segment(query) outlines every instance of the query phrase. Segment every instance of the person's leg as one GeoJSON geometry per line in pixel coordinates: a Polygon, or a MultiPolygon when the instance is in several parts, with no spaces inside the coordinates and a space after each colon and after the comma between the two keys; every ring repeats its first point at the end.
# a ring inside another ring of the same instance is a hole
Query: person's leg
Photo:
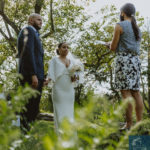
{"type": "Polygon", "coordinates": [[[26,134],[28,130],[29,132],[30,128],[31,127],[29,127],[26,115],[26,112],[24,111],[20,113],[20,128],[23,133],[26,134]]]}
{"type": "Polygon", "coordinates": [[[143,100],[141,95],[139,91],[133,91],[132,89],[131,93],[134,99],[135,99],[136,107],[135,105],[136,116],[137,122],[141,120],[142,120],[143,106],[143,100]]]}
{"type": "MultiPolygon", "coordinates": [[[[21,116],[21,130],[26,133],[26,132],[30,130],[30,123],[34,122],[39,112],[39,107],[40,101],[42,90],[43,85],[43,81],[39,80],[39,84],[37,90],[40,94],[39,93],[36,97],[32,97],[30,98],[25,106],[25,108],[26,110],[21,112],[20,114],[21,116]]],[[[25,80],[21,80],[20,82],[22,86],[24,86],[26,82],[30,85],[31,84],[31,80],[29,79],[23,79],[25,80]]]]}
{"type": "Polygon", "coordinates": [[[40,99],[41,95],[37,95],[36,97],[32,97],[29,99],[28,100],[27,105],[26,103],[25,108],[26,110],[21,112],[21,131],[22,129],[24,133],[25,133],[30,130],[31,126],[31,122],[32,123],[34,122],[36,118],[38,113],[39,113],[39,107],[40,99]]]}
{"type": "MultiPolygon", "coordinates": [[[[27,108],[29,101],[30,103],[30,98],[27,103],[28,104],[24,104],[26,105],[24,106],[26,110],[22,110],[20,113],[20,127],[22,132],[26,134],[28,130],[29,132],[30,128],[28,122],[28,108],[27,108]]],[[[24,87],[27,82],[29,85],[31,81],[27,78],[22,79],[24,80],[20,80],[21,87],[22,85],[24,87]]]]}
{"type": "Polygon", "coordinates": [[[35,99],[37,99],[35,101],[37,102],[35,103],[34,104],[34,117],[33,115],[34,118],[33,119],[34,121],[39,113],[39,109],[40,101],[42,93],[43,83],[43,81],[39,80],[38,83],[39,84],[37,90],[39,93],[35,99]]]}
{"type": "MultiPolygon", "coordinates": [[[[126,119],[127,125],[126,123],[126,128],[130,128],[132,124],[132,113],[133,107],[131,103],[128,103],[128,105],[126,109],[126,119]]],[[[131,91],[129,90],[121,90],[121,93],[122,97],[124,100],[130,97],[132,97],[131,91]]]]}
{"type": "Polygon", "coordinates": [[[39,80],[38,84],[39,84],[37,89],[36,90],[40,93],[35,97],[31,97],[33,98],[29,99],[29,101],[26,106],[27,112],[26,110],[26,114],[27,120],[29,124],[35,121],[37,116],[39,112],[39,106],[41,97],[42,91],[43,82],[39,80]]]}

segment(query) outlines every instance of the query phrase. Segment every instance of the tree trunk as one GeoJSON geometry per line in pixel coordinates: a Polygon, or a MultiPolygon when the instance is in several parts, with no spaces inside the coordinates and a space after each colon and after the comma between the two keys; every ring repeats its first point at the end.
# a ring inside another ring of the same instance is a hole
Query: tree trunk
{"type": "Polygon", "coordinates": [[[41,14],[40,13],[40,12],[44,3],[44,0],[36,0],[35,9],[35,13],[41,14]]]}
{"type": "Polygon", "coordinates": [[[121,98],[118,92],[114,87],[113,82],[113,71],[111,67],[109,68],[110,70],[109,69],[110,73],[110,85],[112,92],[116,95],[114,96],[118,99],[116,100],[120,100],[120,98],[121,98]]]}

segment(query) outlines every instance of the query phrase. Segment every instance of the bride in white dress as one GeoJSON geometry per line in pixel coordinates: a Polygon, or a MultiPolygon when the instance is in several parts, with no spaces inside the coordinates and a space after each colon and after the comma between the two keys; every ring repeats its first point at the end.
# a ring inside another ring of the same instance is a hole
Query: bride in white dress
{"type": "Polygon", "coordinates": [[[54,112],[54,119],[56,132],[59,133],[59,126],[61,122],[64,118],[66,118],[72,123],[74,120],[74,101],[75,95],[74,86],[73,82],[77,80],[77,77],[73,76],[71,77],[70,73],[70,69],[71,69],[73,65],[73,61],[68,59],[67,57],[68,53],[68,45],[65,43],[59,43],[57,51],[58,57],[53,57],[49,64],[48,75],[48,79],[53,81],[52,93],[52,97],[54,112]]]}

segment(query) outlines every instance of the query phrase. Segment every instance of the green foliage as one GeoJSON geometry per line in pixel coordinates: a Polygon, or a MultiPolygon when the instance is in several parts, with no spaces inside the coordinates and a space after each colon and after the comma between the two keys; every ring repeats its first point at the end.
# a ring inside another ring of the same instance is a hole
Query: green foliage
{"type": "Polygon", "coordinates": [[[145,21],[143,27],[142,37],[141,54],[142,68],[141,66],[142,70],[142,74],[141,78],[142,92],[144,93],[142,93],[144,101],[144,105],[150,117],[150,56],[149,58],[150,54],[150,31],[149,24],[150,26],[150,21],[148,18],[147,20],[143,20],[145,21]]]}
{"type": "MultiPolygon", "coordinates": [[[[112,69],[112,64],[114,56],[114,54],[104,46],[100,44],[98,44],[98,41],[103,41],[107,42],[111,40],[112,39],[113,29],[115,24],[118,20],[116,19],[118,14],[117,13],[115,6],[110,6],[112,7],[105,6],[107,7],[102,8],[98,14],[102,16],[99,22],[93,22],[88,26],[86,28],[82,33],[80,37],[76,41],[76,46],[74,49],[74,53],[82,59],[84,63],[87,75],[88,76],[94,75],[94,80],[98,81],[99,83],[106,82],[108,83],[113,81],[110,80],[111,76],[110,72],[112,69]]],[[[112,86],[110,89],[113,88],[112,86]]]]}
{"type": "MultiPolygon", "coordinates": [[[[12,125],[12,120],[16,120],[16,112],[20,112],[27,100],[31,95],[35,95],[37,93],[27,86],[25,88],[19,87],[15,91],[11,91],[10,95],[11,101],[6,101],[6,99],[1,99],[0,102],[0,145],[0,149],[6,149],[13,148],[16,150],[65,150],[75,150],[79,149],[89,150],[93,149],[97,150],[106,149],[115,150],[121,148],[122,150],[126,150],[128,147],[128,135],[145,134],[149,134],[150,130],[149,129],[150,122],[146,119],[132,127],[129,132],[125,132],[121,133],[119,130],[120,126],[119,123],[124,121],[123,116],[126,106],[128,102],[120,104],[118,103],[114,103],[106,98],[105,97],[93,96],[92,92],[87,92],[87,101],[83,103],[85,107],[76,106],[75,111],[75,120],[74,124],[69,123],[67,119],[63,121],[61,127],[61,132],[58,137],[55,133],[54,126],[54,122],[42,121],[38,121],[34,123],[28,135],[22,135],[21,131],[16,127],[12,125]]],[[[132,99],[128,101],[134,103],[132,99]]],[[[1,92],[3,91],[1,87],[1,92]]]]}
{"type": "Polygon", "coordinates": [[[143,121],[136,124],[127,134],[123,137],[122,138],[120,141],[120,143],[118,145],[117,150],[124,149],[128,149],[129,135],[149,135],[150,131],[149,127],[150,125],[150,121],[146,119],[144,120],[143,121]]]}
{"type": "MultiPolygon", "coordinates": [[[[145,124],[146,129],[141,129],[141,131],[138,135],[145,134],[145,130],[148,134],[149,133],[149,129],[148,129],[150,121],[146,120],[136,125],[128,132],[123,132],[122,134],[119,130],[120,126],[119,125],[119,121],[122,121],[122,116],[128,102],[124,103],[120,105],[116,105],[114,111],[114,107],[106,98],[96,97],[91,97],[88,104],[83,108],[77,108],[76,111],[76,120],[75,124],[72,125],[68,123],[65,119],[62,125],[63,131],[60,137],[54,142],[51,137],[53,136],[51,135],[45,139],[46,145],[49,145],[46,150],[55,149],[65,150],[63,149],[74,150],[81,149],[88,150],[95,149],[99,150],[103,149],[110,150],[114,150],[118,149],[119,150],[120,145],[122,146],[122,150],[124,150],[128,149],[128,142],[126,139],[127,135],[135,135],[139,132],[138,128],[145,124]],[[120,143],[125,142],[126,142],[126,145],[120,143]]],[[[131,102],[134,100],[130,99],[128,100],[131,102]]]]}
{"type": "MultiPolygon", "coordinates": [[[[0,136],[0,149],[3,150],[8,150],[11,145],[14,142],[18,139],[19,139],[20,135],[20,130],[13,125],[12,122],[16,120],[17,120],[16,115],[17,114],[24,109],[24,105],[25,105],[27,101],[32,95],[35,96],[38,94],[35,90],[33,90],[27,86],[25,88],[21,87],[18,87],[15,92],[15,90],[13,91],[9,91],[9,94],[8,93],[4,94],[6,95],[6,97],[0,98],[0,136]],[[9,96],[9,100],[8,97],[8,95],[9,96]]],[[[0,88],[1,93],[3,93],[7,91],[3,91],[3,87],[0,88]]]]}
{"type": "Polygon", "coordinates": [[[49,87],[44,87],[41,100],[40,105],[40,110],[42,111],[49,112],[53,112],[53,107],[51,93],[52,95],[52,89],[48,88],[49,87]]]}
{"type": "Polygon", "coordinates": [[[15,150],[36,150],[34,149],[40,150],[44,150],[44,146],[45,146],[43,138],[47,137],[49,135],[53,135],[52,137],[51,137],[54,142],[56,139],[55,134],[54,136],[53,124],[54,123],[51,123],[43,121],[38,121],[40,122],[35,122],[34,125],[31,130],[29,135],[25,136],[22,136],[21,139],[22,142],[19,145],[15,150]]]}
{"type": "Polygon", "coordinates": [[[3,150],[1,149],[5,149],[7,150],[12,142],[18,138],[19,137],[19,133],[18,129],[15,129],[12,125],[12,120],[15,119],[15,114],[13,113],[11,108],[7,106],[9,105],[7,104],[6,100],[4,100],[0,99],[0,136],[1,134],[0,139],[0,149],[3,150]]]}
{"type": "Polygon", "coordinates": [[[32,2],[29,0],[23,1],[25,0],[17,0],[13,1],[9,0],[5,0],[5,12],[10,19],[11,20],[15,22],[15,23],[19,28],[20,30],[22,26],[27,23],[27,19],[30,13],[33,12],[33,6],[35,2],[35,0],[32,1],[32,2]],[[23,17],[20,16],[24,15],[23,16],[23,17]]]}
{"type": "Polygon", "coordinates": [[[31,130],[28,134],[28,136],[22,136],[19,140],[23,141],[16,148],[16,150],[36,150],[34,149],[41,150],[82,150],[80,149],[87,150],[117,150],[127,150],[129,145],[128,140],[129,135],[148,135],[150,132],[149,128],[150,126],[150,121],[146,119],[136,124],[132,127],[130,131],[126,131],[120,132],[120,127],[119,123],[122,122],[122,118],[125,110],[128,103],[129,102],[133,103],[133,99],[130,99],[123,103],[119,104],[114,104],[112,103],[104,97],[97,96],[93,97],[90,96],[87,104],[83,107],[75,107],[75,121],[72,125],[67,119],[64,119],[61,125],[59,137],[55,133],[54,126],[53,122],[42,121],[38,121],[34,123],[31,130]]]}

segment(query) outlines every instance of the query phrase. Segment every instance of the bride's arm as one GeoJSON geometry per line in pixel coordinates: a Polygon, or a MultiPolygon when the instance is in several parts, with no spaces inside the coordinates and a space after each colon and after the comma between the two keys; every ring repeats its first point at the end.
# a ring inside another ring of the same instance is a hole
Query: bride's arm
{"type": "Polygon", "coordinates": [[[48,82],[52,80],[53,81],[55,82],[55,58],[51,58],[53,59],[49,62],[48,73],[47,78],[48,82]]]}

